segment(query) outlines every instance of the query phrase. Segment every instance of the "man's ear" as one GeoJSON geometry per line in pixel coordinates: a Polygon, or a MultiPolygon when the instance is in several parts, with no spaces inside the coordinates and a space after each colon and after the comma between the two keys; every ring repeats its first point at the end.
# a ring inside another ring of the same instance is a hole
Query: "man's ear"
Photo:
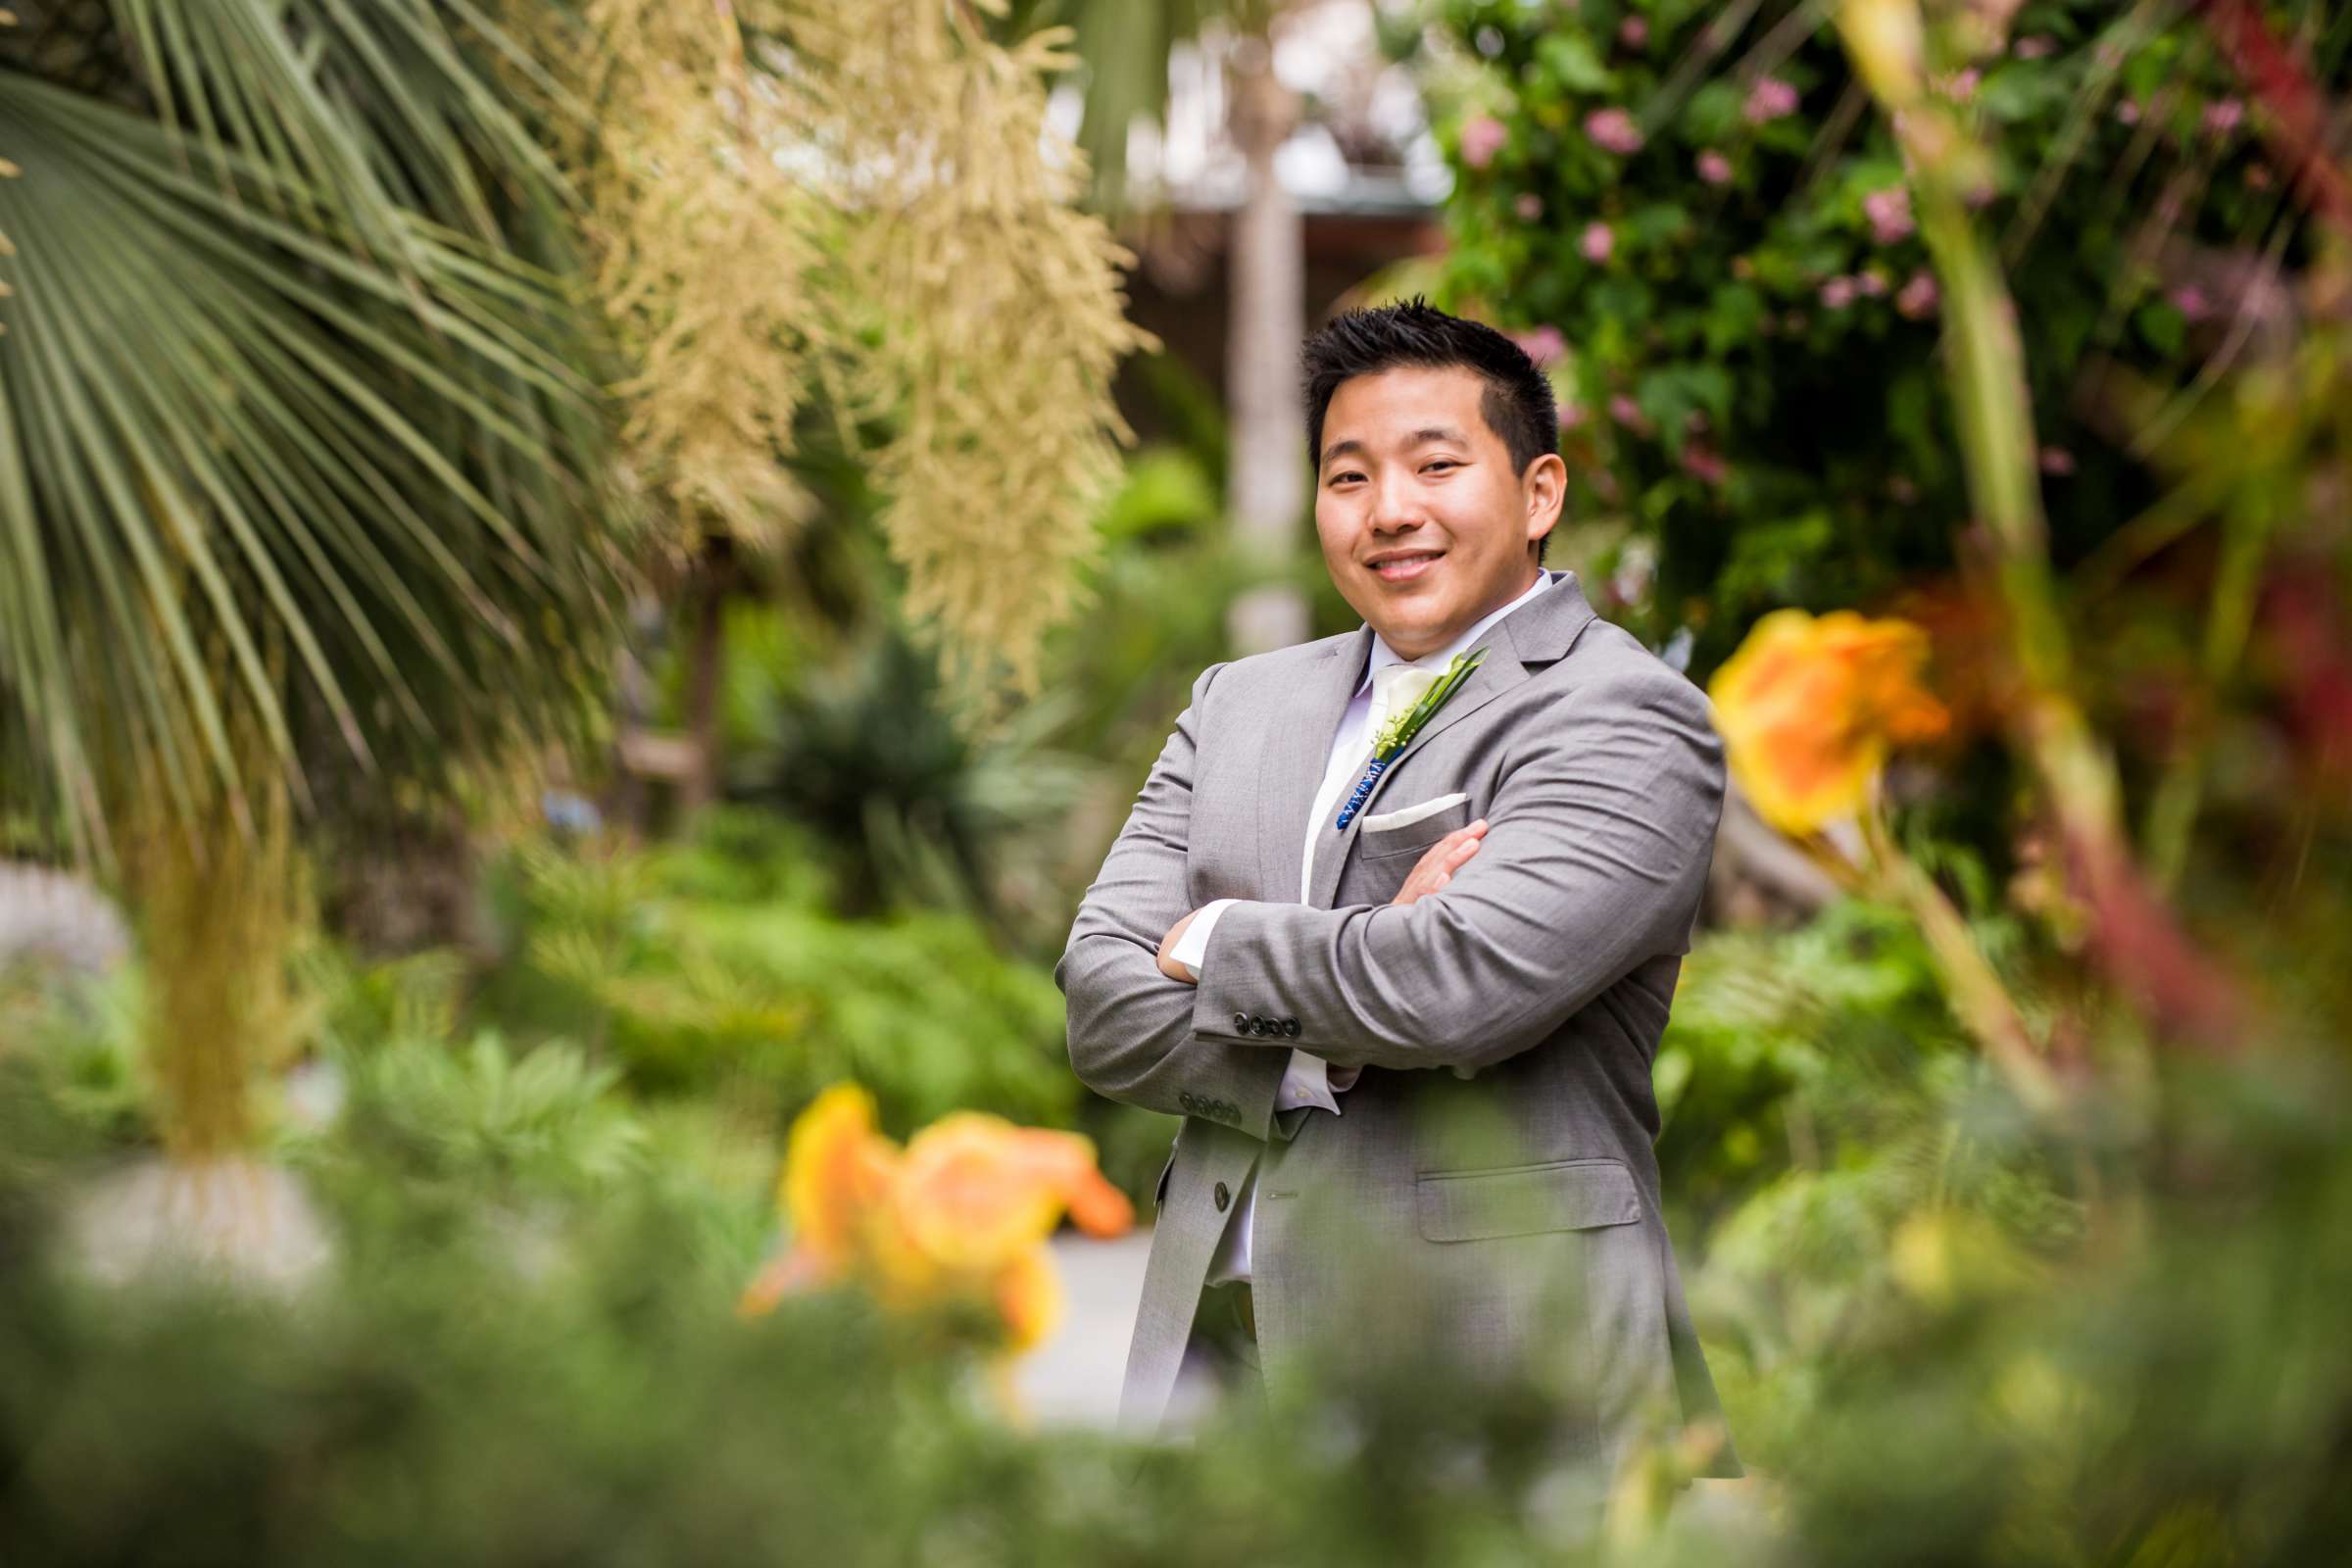
{"type": "Polygon", "coordinates": [[[1535,458],[1522,477],[1527,542],[1532,548],[1556,526],[1561,517],[1565,494],[1565,465],[1557,453],[1545,453],[1535,458]]]}

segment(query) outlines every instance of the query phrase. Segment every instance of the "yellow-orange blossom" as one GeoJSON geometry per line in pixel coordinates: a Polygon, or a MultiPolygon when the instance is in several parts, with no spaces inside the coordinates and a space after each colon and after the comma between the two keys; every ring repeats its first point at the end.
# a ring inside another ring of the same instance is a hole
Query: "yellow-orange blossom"
{"type": "Polygon", "coordinates": [[[1096,1237],[1121,1234],[1133,1225],[1133,1205],[1097,1169],[1093,1143],[1080,1134],[1018,1127],[987,1112],[956,1111],[914,1134],[904,1150],[877,1130],[873,1100],[855,1084],[839,1084],[822,1093],[793,1123],[778,1197],[791,1232],[792,1250],[763,1270],[743,1296],[743,1311],[764,1311],[790,1291],[855,1280],[896,1310],[964,1298],[991,1306],[1004,1322],[1008,1349],[1025,1350],[1051,1335],[1061,1313],[1058,1286],[1043,1245],[1065,1209],[1081,1230],[1096,1237]]]}
{"type": "Polygon", "coordinates": [[[1922,628],[1901,619],[1871,619],[1846,610],[1816,617],[1801,610],[1782,610],[1760,618],[1735,656],[1720,667],[1708,686],[1732,772],[1760,814],[1782,830],[1801,836],[1859,809],[1890,748],[1936,738],[1948,726],[1947,711],[1919,684],[1928,645],[1922,628]]]}

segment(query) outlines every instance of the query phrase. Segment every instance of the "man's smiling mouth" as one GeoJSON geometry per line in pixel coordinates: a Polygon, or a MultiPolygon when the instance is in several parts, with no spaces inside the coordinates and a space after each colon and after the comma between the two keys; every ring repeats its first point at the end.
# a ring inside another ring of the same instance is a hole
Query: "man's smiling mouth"
{"type": "Polygon", "coordinates": [[[1409,581],[1422,575],[1441,558],[1444,552],[1434,551],[1412,551],[1390,554],[1375,559],[1369,565],[1385,581],[1394,582],[1409,581]]]}

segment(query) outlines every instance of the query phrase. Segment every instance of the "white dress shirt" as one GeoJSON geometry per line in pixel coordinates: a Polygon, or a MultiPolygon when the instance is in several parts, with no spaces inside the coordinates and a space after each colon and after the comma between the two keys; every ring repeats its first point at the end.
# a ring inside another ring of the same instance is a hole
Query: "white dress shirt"
{"type": "MultiPolygon", "coordinates": [[[[1306,823],[1301,850],[1300,903],[1310,896],[1318,829],[1327,830],[1343,796],[1360,777],[1371,748],[1373,675],[1388,665],[1406,663],[1441,672],[1456,655],[1469,651],[1491,627],[1566,574],[1544,570],[1523,594],[1480,619],[1447,646],[1413,662],[1403,660],[1375,632],[1366,668],[1335,731],[1322,783],[1306,823]]],[[[1342,1114],[1335,1094],[1351,1088],[1361,1069],[1333,1067],[1322,1058],[1294,1047],[1276,1100],[1277,1111],[1309,1104],[1342,1114]]],[[[1254,1162],[1240,1193],[1235,1219],[1227,1228],[1212,1258],[1206,1281],[1211,1285],[1250,1279],[1255,1170],[1254,1162]]],[[[1169,956],[1197,980],[1218,916],[1237,900],[1220,898],[1199,909],[1169,956]]]]}

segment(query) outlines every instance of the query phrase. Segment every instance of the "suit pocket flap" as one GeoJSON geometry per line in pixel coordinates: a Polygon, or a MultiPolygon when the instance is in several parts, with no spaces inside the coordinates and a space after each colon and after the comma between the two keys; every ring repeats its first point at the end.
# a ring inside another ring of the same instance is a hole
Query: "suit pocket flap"
{"type": "Polygon", "coordinates": [[[1419,1234],[1428,1241],[1446,1242],[1630,1224],[1641,1218],[1640,1195],[1628,1167],[1614,1159],[1583,1159],[1491,1169],[1424,1174],[1416,1178],[1416,1217],[1419,1234]]]}

